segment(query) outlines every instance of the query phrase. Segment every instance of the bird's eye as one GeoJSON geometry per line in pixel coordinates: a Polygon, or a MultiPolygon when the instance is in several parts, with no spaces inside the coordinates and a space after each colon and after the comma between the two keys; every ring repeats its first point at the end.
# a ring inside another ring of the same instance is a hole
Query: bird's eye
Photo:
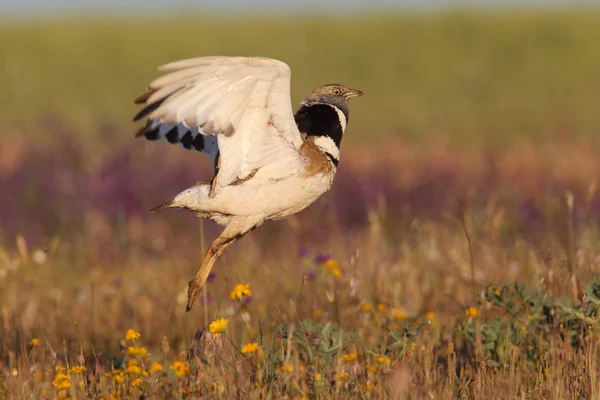
{"type": "Polygon", "coordinates": [[[341,93],[340,89],[336,88],[337,89],[333,89],[333,93],[337,95],[341,94],[341,93]]]}

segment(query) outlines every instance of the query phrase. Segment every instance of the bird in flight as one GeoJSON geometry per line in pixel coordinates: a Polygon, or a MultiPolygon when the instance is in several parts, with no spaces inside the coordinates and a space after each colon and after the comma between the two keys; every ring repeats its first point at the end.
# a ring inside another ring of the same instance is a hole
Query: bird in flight
{"type": "Polygon", "coordinates": [[[308,207],[331,187],[339,161],[341,140],[349,119],[348,99],[363,95],[361,91],[338,84],[321,85],[301,102],[300,109],[293,115],[290,93],[291,72],[288,65],[278,60],[260,57],[239,57],[211,56],[182,60],[166,64],[158,69],[167,73],[151,82],[146,93],[136,99],[134,103],[145,105],[133,120],[148,119],[135,135],[150,140],[164,139],[185,149],[203,152],[209,156],[214,166],[214,176],[183,191],[169,201],[151,210],[156,211],[166,208],[185,208],[224,227],[223,232],[211,244],[198,271],[189,283],[187,308],[188,312],[199,296],[210,272],[217,259],[227,247],[268,220],[283,219],[308,207]]]}

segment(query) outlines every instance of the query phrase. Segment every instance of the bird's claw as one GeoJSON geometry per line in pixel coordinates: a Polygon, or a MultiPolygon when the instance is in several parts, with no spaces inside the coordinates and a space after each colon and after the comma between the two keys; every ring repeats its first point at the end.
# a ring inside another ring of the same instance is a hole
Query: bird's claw
{"type": "Polygon", "coordinates": [[[194,279],[189,282],[188,291],[188,300],[186,308],[186,312],[189,312],[192,308],[193,305],[200,295],[202,291],[203,287],[202,285],[199,285],[195,279],[194,279]]]}

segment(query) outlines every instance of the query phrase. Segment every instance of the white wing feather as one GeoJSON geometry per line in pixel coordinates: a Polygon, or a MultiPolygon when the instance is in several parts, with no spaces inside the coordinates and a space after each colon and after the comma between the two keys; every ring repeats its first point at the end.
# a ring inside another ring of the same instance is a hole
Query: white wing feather
{"type": "Polygon", "coordinates": [[[204,135],[216,135],[219,154],[219,167],[217,182],[219,186],[226,186],[238,179],[242,179],[255,170],[271,164],[297,162],[299,156],[297,151],[303,142],[295,122],[290,100],[290,87],[291,71],[287,64],[277,60],[257,57],[227,57],[215,56],[182,60],[163,65],[159,70],[171,72],[151,82],[149,88],[151,92],[145,101],[148,106],[156,105],[146,113],[152,127],[160,126],[159,132],[163,137],[173,126],[204,135]]]}

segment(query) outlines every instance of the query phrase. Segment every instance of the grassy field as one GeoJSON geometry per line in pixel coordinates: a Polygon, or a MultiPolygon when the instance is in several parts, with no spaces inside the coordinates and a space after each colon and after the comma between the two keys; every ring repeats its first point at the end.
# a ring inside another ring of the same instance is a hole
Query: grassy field
{"type": "Polygon", "coordinates": [[[155,75],[157,66],[172,60],[207,55],[260,55],[282,59],[290,65],[293,71],[292,90],[295,105],[313,88],[323,83],[338,82],[362,89],[367,94],[352,114],[356,134],[350,139],[357,142],[394,136],[416,140],[434,132],[446,133],[461,143],[465,140],[482,140],[496,144],[521,136],[551,138],[557,125],[571,128],[579,135],[592,138],[600,125],[600,117],[597,111],[600,62],[597,44],[600,40],[600,11],[579,11],[479,13],[458,12],[438,14],[319,18],[285,18],[279,21],[273,17],[220,18],[201,15],[133,20],[77,18],[15,23],[6,22],[0,25],[0,44],[3,54],[0,106],[0,126],[18,129],[23,126],[35,127],[39,115],[60,115],[93,137],[100,138],[106,121],[127,127],[134,109],[132,101],[155,75]]]}
{"type": "Polygon", "coordinates": [[[599,104],[600,65],[598,12],[556,12],[549,13],[445,14],[276,21],[272,18],[224,19],[184,17],[134,21],[78,19],[4,23],[0,28],[0,42],[4,58],[0,75],[0,149],[0,399],[112,398],[373,399],[538,399],[600,399],[598,312],[600,305],[600,177],[599,104]],[[367,93],[352,104],[352,119],[343,146],[341,163],[332,191],[307,210],[285,221],[268,223],[228,249],[215,268],[202,297],[190,313],[185,312],[187,284],[219,228],[180,209],[150,215],[147,210],[210,174],[208,160],[165,144],[131,140],[132,100],[155,74],[155,66],[170,60],[212,53],[266,55],[286,60],[293,68],[293,97],[296,102],[316,84],[338,80],[367,93]]]}

